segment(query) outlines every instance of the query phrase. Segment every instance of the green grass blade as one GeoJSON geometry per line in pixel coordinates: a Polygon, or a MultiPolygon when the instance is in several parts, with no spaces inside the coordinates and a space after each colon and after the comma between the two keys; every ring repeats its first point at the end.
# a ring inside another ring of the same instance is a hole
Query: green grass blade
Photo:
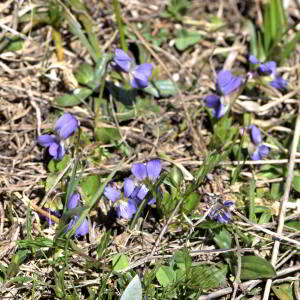
{"type": "Polygon", "coordinates": [[[98,57],[96,52],[86,37],[82,29],[81,25],[67,7],[60,0],[56,0],[63,8],[63,13],[62,13],[65,19],[68,23],[72,32],[78,37],[89,53],[93,59],[95,61],[96,61],[98,57]]]}
{"type": "Polygon", "coordinates": [[[113,6],[116,18],[117,25],[119,29],[120,37],[120,41],[121,47],[126,53],[128,50],[128,48],[126,40],[125,41],[124,27],[123,23],[121,19],[120,8],[120,4],[118,0],[113,0],[113,6]]]}
{"type": "Polygon", "coordinates": [[[252,179],[250,183],[249,190],[249,220],[254,223],[258,223],[257,222],[255,214],[255,193],[256,183],[254,179],[252,179]]]}

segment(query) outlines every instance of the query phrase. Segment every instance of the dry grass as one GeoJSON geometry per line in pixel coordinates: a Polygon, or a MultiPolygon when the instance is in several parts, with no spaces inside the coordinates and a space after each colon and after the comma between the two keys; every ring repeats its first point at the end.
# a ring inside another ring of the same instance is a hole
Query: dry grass
{"type": "MultiPolygon", "coordinates": [[[[0,53],[0,262],[3,269],[11,265],[11,259],[17,250],[16,240],[34,240],[38,237],[54,239],[55,229],[42,227],[37,213],[46,214],[44,203],[53,201],[61,192],[59,181],[49,193],[45,193],[45,181],[49,174],[45,160],[45,150],[36,144],[37,135],[52,129],[59,111],[72,112],[80,120],[82,131],[92,142],[82,147],[83,175],[100,174],[104,180],[116,167],[124,174],[128,174],[132,162],[148,160],[155,157],[165,158],[164,169],[168,171],[173,163],[184,171],[186,182],[190,182],[195,175],[193,171],[201,166],[208,155],[213,152],[209,145],[212,138],[212,133],[202,99],[214,88],[216,70],[222,69],[223,64],[237,72],[245,74],[247,70],[248,41],[240,19],[246,16],[254,19],[259,15],[255,1],[243,1],[237,6],[234,1],[190,1],[189,9],[182,22],[158,17],[169,1],[135,1],[123,0],[121,12],[130,34],[136,33],[137,43],[143,45],[159,73],[159,79],[173,79],[180,87],[180,93],[173,97],[154,99],[160,107],[160,113],[143,114],[127,122],[114,123],[114,119],[103,116],[102,126],[118,128],[125,145],[129,145],[131,152],[119,166],[125,153],[113,144],[102,144],[93,140],[93,125],[90,107],[83,105],[65,109],[56,105],[55,98],[76,86],[72,73],[82,62],[92,63],[87,51],[71,33],[64,22],[61,29],[64,51],[63,60],[59,60],[51,37],[52,29],[49,25],[34,27],[31,20],[21,22],[23,16],[32,12],[34,7],[46,6],[41,1],[7,1],[0,4],[0,49],[4,46],[8,37],[19,35],[24,41],[22,50],[0,53]],[[184,52],[177,51],[174,47],[174,35],[177,28],[188,28],[202,33],[204,39],[184,52]],[[149,35],[154,39],[162,28],[168,30],[168,38],[158,47],[145,38],[139,28],[146,24],[149,35]],[[224,19],[225,27],[221,30],[213,30],[210,14],[224,19]],[[97,149],[110,152],[97,160],[97,149]]],[[[117,253],[124,253],[130,258],[130,264],[125,271],[134,270],[142,274],[148,271],[157,264],[167,261],[176,250],[188,248],[195,262],[207,262],[216,263],[222,261],[222,253],[211,241],[207,243],[208,234],[199,235],[189,228],[188,222],[183,222],[177,210],[169,219],[163,217],[159,222],[151,216],[145,216],[134,230],[128,230],[127,221],[121,220],[111,222],[109,216],[99,215],[100,208],[104,210],[105,206],[102,202],[90,214],[90,235],[76,244],[81,249],[71,248],[69,260],[59,259],[63,250],[56,248],[50,256],[52,250],[46,247],[37,250],[32,246],[27,248],[33,251],[32,259],[24,261],[9,280],[4,281],[0,289],[2,297],[17,299],[58,299],[60,294],[57,289],[62,287],[58,280],[60,270],[63,274],[65,287],[75,299],[87,299],[88,287],[95,288],[107,274],[113,256],[117,253]],[[99,245],[108,231],[108,246],[99,263],[99,245]],[[33,279],[21,283],[10,279],[24,277],[33,279]]],[[[273,153],[282,155],[273,159],[272,154],[265,161],[245,161],[241,169],[239,180],[234,185],[230,185],[233,167],[240,162],[224,161],[213,171],[214,181],[200,187],[201,192],[213,192],[220,195],[229,190],[229,197],[241,202],[235,224],[241,232],[255,238],[255,242],[249,247],[242,246],[238,251],[242,253],[250,252],[268,258],[272,256],[274,237],[281,237],[280,242],[288,242],[291,247],[283,246],[273,258],[284,278],[291,274],[293,283],[299,282],[299,232],[282,231],[287,211],[289,220],[299,220],[300,206],[289,204],[283,209],[279,208],[280,199],[275,200],[256,198],[257,202],[273,208],[272,222],[260,225],[254,224],[244,217],[245,209],[244,194],[240,189],[247,185],[249,178],[255,178],[257,187],[271,190],[272,182],[284,182],[287,174],[291,184],[293,176],[291,164],[295,163],[294,169],[299,168],[299,153],[297,149],[299,132],[292,127],[299,112],[299,45],[294,53],[281,69],[290,86],[289,93],[283,95],[277,90],[266,88],[259,96],[240,95],[233,108],[236,122],[240,121],[245,113],[254,112],[254,123],[263,128],[266,135],[273,138],[273,153]],[[266,178],[258,173],[261,164],[290,166],[289,172],[275,178],[266,178]],[[293,155],[279,143],[288,137],[295,142],[293,155]],[[277,217],[280,213],[281,226],[278,232],[277,217]],[[265,245],[260,249],[254,244],[265,245]]],[[[84,1],[103,51],[113,51],[119,44],[117,29],[110,1],[84,1]]],[[[203,296],[198,299],[211,299],[232,294],[233,288],[229,280],[221,290],[212,292],[211,298],[203,296]]],[[[106,284],[116,298],[118,294],[117,280],[109,279],[106,284]]],[[[289,188],[284,197],[285,204],[289,197],[298,200],[300,194],[289,188]]],[[[291,2],[288,14],[299,21],[299,13],[291,2]]],[[[237,286],[239,295],[245,293],[249,281],[237,286]]],[[[71,173],[69,167],[56,176],[71,173]]],[[[202,203],[197,210],[200,214],[206,206],[202,203]]],[[[78,12],[74,9],[72,13],[77,16],[78,12]]]]}

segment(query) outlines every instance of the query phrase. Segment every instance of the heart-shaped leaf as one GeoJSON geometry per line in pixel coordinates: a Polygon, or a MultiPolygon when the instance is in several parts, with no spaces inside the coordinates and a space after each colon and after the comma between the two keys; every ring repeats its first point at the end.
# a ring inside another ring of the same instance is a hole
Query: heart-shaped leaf
{"type": "Polygon", "coordinates": [[[263,279],[270,278],[271,278],[276,275],[276,272],[273,266],[266,260],[260,257],[256,256],[243,256],[242,259],[241,274],[240,278],[243,280],[263,279]]]}
{"type": "Polygon", "coordinates": [[[131,281],[125,290],[120,300],[142,300],[142,286],[138,275],[136,275],[131,281]]]}

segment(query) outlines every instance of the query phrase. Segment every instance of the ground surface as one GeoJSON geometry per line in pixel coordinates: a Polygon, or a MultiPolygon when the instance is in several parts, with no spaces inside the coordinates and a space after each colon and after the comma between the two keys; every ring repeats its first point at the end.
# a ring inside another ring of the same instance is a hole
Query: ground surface
{"type": "MultiPolygon", "coordinates": [[[[49,24],[49,3],[34,1],[3,1],[0,5],[0,267],[1,296],[6,299],[118,299],[136,273],[141,277],[144,295],[151,299],[262,299],[267,281],[273,284],[270,292],[265,292],[265,299],[300,299],[299,287],[300,265],[299,259],[300,183],[298,142],[299,132],[299,47],[277,68],[288,82],[288,88],[283,92],[265,85],[241,91],[232,104],[230,124],[217,131],[210,110],[205,107],[204,98],[215,90],[216,72],[225,66],[236,74],[245,76],[249,70],[248,57],[250,50],[246,19],[259,29],[262,25],[262,5],[257,1],[173,1],[173,6],[167,1],[126,1],[120,1],[126,39],[131,57],[154,64],[152,80],[167,80],[172,87],[176,83],[180,90],[173,89],[169,95],[150,95],[139,91],[134,105],[126,105],[110,94],[109,84],[122,85],[120,78],[108,68],[107,84],[97,112],[99,88],[82,103],[66,107],[60,106],[56,99],[66,93],[70,93],[79,86],[73,74],[82,62],[95,66],[90,53],[70,28],[67,18],[49,24]],[[101,192],[95,204],[93,198],[112,172],[118,171],[112,179],[120,188],[124,178],[130,176],[131,163],[148,161],[160,157],[163,167],[162,173],[167,176],[174,166],[180,169],[184,177],[177,194],[165,180],[161,188],[174,196],[171,207],[160,209],[154,206],[145,211],[133,227],[130,220],[118,219],[109,212],[109,204],[101,192]],[[65,193],[75,167],[75,159],[79,162],[76,175],[79,183],[76,189],[81,193],[83,207],[89,207],[89,234],[78,239],[57,237],[57,225],[48,226],[42,218],[49,209],[62,210],[65,193]],[[56,119],[63,113],[70,112],[80,121],[81,135],[78,147],[74,135],[68,142],[68,158],[60,165],[54,164],[45,149],[37,145],[37,136],[53,130],[56,119]],[[266,144],[272,149],[264,160],[253,161],[246,154],[243,137],[238,135],[250,115],[254,124],[262,129],[266,144]],[[245,276],[241,257],[256,255],[276,265],[277,276],[255,273],[255,278],[245,276]],[[215,221],[202,222],[220,197],[235,203],[232,223],[221,225],[215,221]],[[194,205],[184,207],[183,192],[196,183],[194,205]],[[184,29],[194,34],[186,42],[191,45],[179,51],[179,31],[184,29]],[[20,37],[22,48],[15,50],[7,49],[12,37],[20,37]],[[125,256],[124,266],[113,268],[118,253],[125,256]],[[160,266],[165,266],[163,279],[157,275],[160,266]],[[53,41],[60,32],[61,47],[53,41]],[[243,147],[243,154],[238,160],[237,151],[243,147]],[[293,229],[282,226],[289,221],[293,229]],[[233,128],[237,130],[231,135],[225,135],[233,128]],[[188,268],[190,257],[194,269],[188,268]],[[177,272],[174,278],[169,268],[177,272]],[[208,284],[205,275],[212,280],[208,284]]],[[[120,35],[111,1],[92,1],[84,1],[86,10],[69,3],[53,2],[59,13],[64,9],[80,23],[90,22],[102,53],[113,53],[120,45],[120,35]]],[[[295,28],[300,16],[297,6],[292,0],[287,13],[289,25],[295,28]]],[[[291,30],[287,34],[287,40],[295,32],[291,30]]]]}

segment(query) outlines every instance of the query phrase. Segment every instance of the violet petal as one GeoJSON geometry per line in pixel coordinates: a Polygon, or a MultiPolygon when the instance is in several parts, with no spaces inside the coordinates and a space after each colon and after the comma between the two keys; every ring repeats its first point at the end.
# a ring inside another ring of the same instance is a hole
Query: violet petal
{"type": "Polygon", "coordinates": [[[142,185],[139,189],[139,190],[136,196],[139,200],[143,200],[149,191],[147,187],[144,185],[142,185]]]}
{"type": "Polygon", "coordinates": [[[104,189],[104,193],[105,197],[113,202],[115,202],[120,199],[120,195],[121,195],[119,190],[114,188],[109,185],[106,185],[104,189]]]}
{"type": "Polygon", "coordinates": [[[253,125],[251,125],[251,138],[252,142],[256,145],[259,145],[262,141],[260,130],[257,126],[253,125]]]}
{"type": "Polygon", "coordinates": [[[225,70],[223,70],[219,72],[217,78],[217,88],[222,94],[227,95],[229,94],[238,88],[239,88],[242,83],[242,78],[239,76],[233,76],[231,71],[225,70]]]}
{"type": "Polygon", "coordinates": [[[40,136],[39,136],[37,140],[37,141],[40,145],[44,147],[48,147],[52,145],[50,144],[57,143],[57,140],[54,135],[45,134],[40,136]]]}
{"type": "Polygon", "coordinates": [[[141,163],[136,163],[132,165],[132,169],[131,170],[134,176],[139,180],[144,180],[147,176],[147,170],[145,165],[141,163]]]}
{"type": "Polygon", "coordinates": [[[280,75],[276,75],[276,76],[275,80],[274,80],[270,82],[269,81],[269,85],[280,90],[284,89],[285,87],[286,89],[287,84],[286,80],[283,79],[280,75]]]}
{"type": "Polygon", "coordinates": [[[124,181],[124,196],[127,198],[129,198],[132,194],[135,188],[135,186],[134,181],[130,178],[126,178],[124,181]]]}
{"type": "Polygon", "coordinates": [[[259,71],[262,73],[265,73],[270,75],[273,74],[275,75],[276,73],[276,62],[274,61],[270,61],[263,64],[262,63],[259,67],[259,71]]]}
{"type": "Polygon", "coordinates": [[[114,60],[117,65],[121,70],[125,72],[129,72],[131,65],[132,59],[122,50],[118,48],[117,48],[115,52],[115,56],[114,60]]]}
{"type": "Polygon", "coordinates": [[[63,158],[65,152],[64,149],[63,145],[61,145],[58,143],[52,143],[49,148],[49,153],[55,160],[59,160],[63,158]]]}
{"type": "Polygon", "coordinates": [[[89,227],[87,218],[86,220],[85,218],[83,222],[76,230],[76,235],[75,235],[76,237],[80,236],[84,236],[85,235],[89,232],[89,227]]]}
{"type": "Polygon", "coordinates": [[[156,180],[159,176],[161,171],[161,164],[159,159],[155,159],[150,161],[146,164],[146,166],[148,178],[152,180],[152,181],[156,180]]]}
{"type": "Polygon", "coordinates": [[[251,156],[251,159],[255,161],[260,160],[259,150],[258,146],[255,151],[251,156]]]}
{"type": "Polygon", "coordinates": [[[211,108],[215,108],[219,106],[220,106],[220,97],[218,95],[212,94],[213,95],[209,95],[204,98],[204,102],[207,107],[211,108]]]}
{"type": "Polygon", "coordinates": [[[148,86],[148,77],[150,77],[152,73],[152,64],[144,63],[146,64],[138,65],[136,68],[132,73],[133,78],[131,84],[133,88],[144,88],[148,86]]]}
{"type": "Polygon", "coordinates": [[[116,213],[119,218],[123,218],[128,219],[132,218],[133,214],[137,213],[136,212],[136,205],[134,200],[129,199],[128,202],[125,202],[123,201],[116,206],[116,213]]]}
{"type": "Polygon", "coordinates": [[[260,64],[260,61],[253,55],[249,55],[249,59],[250,63],[255,64],[260,64]]]}
{"type": "Polygon", "coordinates": [[[222,103],[220,103],[220,105],[213,110],[212,114],[216,119],[220,119],[223,115],[224,116],[228,108],[229,107],[224,107],[226,106],[222,103]]]}
{"type": "Polygon", "coordinates": [[[261,159],[262,159],[268,155],[269,149],[266,145],[260,145],[258,150],[260,158],[261,159]]]}
{"type": "Polygon", "coordinates": [[[68,210],[70,210],[76,208],[79,203],[80,199],[80,194],[78,193],[74,193],[70,196],[72,197],[69,197],[68,204],[68,210]]]}
{"type": "Polygon", "coordinates": [[[78,126],[78,122],[77,120],[72,114],[66,113],[57,120],[56,125],[56,130],[58,133],[61,139],[66,139],[75,132],[78,126]]]}

